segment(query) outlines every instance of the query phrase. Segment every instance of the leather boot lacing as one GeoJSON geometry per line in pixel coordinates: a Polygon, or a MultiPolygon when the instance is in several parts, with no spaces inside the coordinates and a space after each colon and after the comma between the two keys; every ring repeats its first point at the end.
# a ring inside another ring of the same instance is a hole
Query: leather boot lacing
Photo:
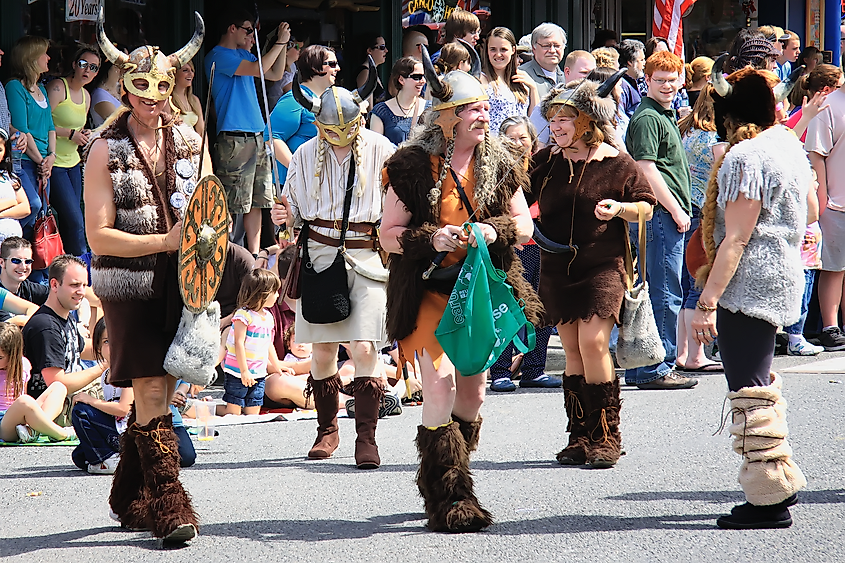
{"type": "Polygon", "coordinates": [[[772,407],[776,405],[776,401],[769,399],[760,398],[759,401],[766,401],[767,404],[756,405],[751,407],[745,408],[733,407],[725,414],[725,405],[728,400],[727,396],[723,401],[721,422],[719,427],[713,435],[714,436],[721,433],[724,429],[729,416],[733,419],[734,415],[741,413],[744,415],[744,422],[742,440],[742,454],[746,454],[745,444],[747,433],[748,418],[747,413],[760,409],[772,407]]]}
{"type": "Polygon", "coordinates": [[[171,449],[163,443],[161,437],[163,432],[166,432],[170,429],[162,429],[162,422],[158,423],[157,427],[148,431],[141,430],[141,428],[136,421],[133,426],[136,433],[151,438],[155,444],[157,444],[161,452],[165,454],[173,453],[171,449]]]}

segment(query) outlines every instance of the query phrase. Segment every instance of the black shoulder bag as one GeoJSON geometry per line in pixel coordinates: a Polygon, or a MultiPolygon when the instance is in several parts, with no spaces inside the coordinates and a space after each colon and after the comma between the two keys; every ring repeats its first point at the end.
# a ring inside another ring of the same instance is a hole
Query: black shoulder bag
{"type": "MultiPolygon", "coordinates": [[[[351,157],[349,171],[346,187],[341,228],[340,245],[333,263],[325,270],[318,273],[310,261],[307,237],[303,244],[300,281],[301,289],[300,305],[304,320],[314,324],[329,324],[339,322],[349,317],[351,310],[346,264],[342,254],[349,222],[349,218],[356,166],[354,157],[351,157]]],[[[308,236],[310,227],[306,225],[299,237],[308,236]]]]}

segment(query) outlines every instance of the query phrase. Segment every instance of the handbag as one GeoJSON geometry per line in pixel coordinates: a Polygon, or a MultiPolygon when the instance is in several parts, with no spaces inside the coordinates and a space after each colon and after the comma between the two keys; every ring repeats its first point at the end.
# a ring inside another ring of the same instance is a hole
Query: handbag
{"type": "Polygon", "coordinates": [[[301,231],[296,243],[296,246],[293,258],[290,263],[283,283],[284,289],[282,293],[291,299],[295,300],[301,297],[301,255],[303,243],[307,238],[307,232],[304,237],[301,231]]]}
{"type": "Polygon", "coordinates": [[[435,333],[436,338],[458,372],[466,376],[476,375],[485,371],[496,361],[507,346],[512,342],[519,352],[526,353],[534,348],[536,339],[534,326],[527,321],[524,312],[524,303],[515,299],[511,286],[506,283],[506,273],[494,267],[480,227],[472,223],[470,227],[477,242],[477,246],[467,248],[467,255],[449,299],[446,309],[435,333]],[[524,326],[527,332],[527,342],[522,341],[517,334],[524,326]]]}
{"type": "Polygon", "coordinates": [[[348,227],[355,172],[355,159],[351,159],[346,188],[341,226],[340,246],[333,262],[328,268],[320,272],[315,270],[309,256],[307,240],[310,228],[307,222],[300,235],[300,239],[304,239],[302,246],[302,255],[300,279],[301,294],[300,305],[303,318],[311,324],[329,324],[339,322],[349,317],[351,313],[351,303],[348,284],[346,262],[342,256],[348,227]]]}
{"type": "Polygon", "coordinates": [[[688,271],[694,280],[698,270],[708,262],[706,251],[703,244],[701,228],[699,227],[691,235],[685,254],[685,264],[688,271]]]}
{"type": "Polygon", "coordinates": [[[175,336],[167,351],[163,365],[167,373],[190,384],[205,387],[215,379],[220,342],[220,304],[216,301],[212,301],[203,312],[193,313],[183,306],[180,322],[175,336]]]}
{"type": "Polygon", "coordinates": [[[646,243],[645,224],[643,203],[637,202],[639,234],[638,260],[639,264],[639,283],[634,283],[636,271],[632,255],[627,225],[625,231],[627,250],[625,261],[627,277],[627,287],[624,295],[616,354],[616,358],[620,368],[631,369],[657,364],[665,359],[666,353],[654,317],[646,275],[646,243]]]}
{"type": "Polygon", "coordinates": [[[46,191],[41,185],[39,192],[43,205],[34,226],[34,231],[32,243],[33,270],[47,269],[55,257],[65,254],[55,215],[50,205],[46,191]]]}

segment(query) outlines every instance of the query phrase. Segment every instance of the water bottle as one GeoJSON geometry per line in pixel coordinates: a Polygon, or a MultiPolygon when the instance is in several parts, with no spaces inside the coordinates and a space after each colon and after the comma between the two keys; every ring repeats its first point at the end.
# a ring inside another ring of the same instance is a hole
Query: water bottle
{"type": "Polygon", "coordinates": [[[22,165],[21,163],[22,159],[22,151],[16,148],[19,137],[21,133],[18,130],[13,136],[11,140],[12,147],[12,158],[13,170],[16,174],[20,174],[22,165]]]}

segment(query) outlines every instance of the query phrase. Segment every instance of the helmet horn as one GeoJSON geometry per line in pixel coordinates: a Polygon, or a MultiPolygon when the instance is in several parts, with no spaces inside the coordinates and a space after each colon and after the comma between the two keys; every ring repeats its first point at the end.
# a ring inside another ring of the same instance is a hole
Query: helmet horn
{"type": "Polygon", "coordinates": [[[307,110],[315,114],[320,113],[321,102],[320,98],[315,98],[304,92],[301,90],[300,73],[298,68],[292,83],[292,94],[295,100],[303,107],[307,110]]]}
{"type": "Polygon", "coordinates": [[[203,41],[205,29],[203,20],[199,13],[195,11],[195,30],[193,36],[189,42],[178,51],[172,54],[168,57],[170,61],[175,67],[179,68],[189,62],[196,54],[200,49],[203,41]]]}
{"type": "Polygon", "coordinates": [[[480,80],[482,70],[481,61],[477,51],[469,44],[461,39],[456,40],[466,49],[470,57],[470,66],[471,68],[469,74],[480,80]]]}
{"type": "Polygon", "coordinates": [[[722,73],[724,61],[728,58],[728,54],[724,53],[717,58],[712,67],[711,81],[715,90],[722,98],[726,98],[730,96],[733,88],[731,84],[729,84],[722,73]]]}
{"type": "Polygon", "coordinates": [[[107,37],[104,28],[104,8],[101,4],[99,11],[96,26],[97,39],[101,50],[107,59],[112,63],[121,69],[129,59],[129,56],[118,49],[107,37]]]}
{"type": "Polygon", "coordinates": [[[780,103],[787,97],[798,81],[806,68],[804,64],[793,70],[788,78],[775,86],[773,92],[774,90],[775,103],[780,103]]]}
{"type": "Polygon", "coordinates": [[[376,66],[372,57],[368,55],[368,73],[366,83],[353,92],[353,99],[359,104],[368,98],[372,94],[375,89],[378,77],[377,74],[376,66]]]}
{"type": "Polygon", "coordinates": [[[613,91],[615,87],[618,82],[627,71],[627,68],[618,71],[606,80],[601,84],[597,91],[597,96],[604,98],[608,96],[613,91]]]}
{"type": "Polygon", "coordinates": [[[433,96],[438,98],[444,91],[444,86],[432,62],[428,51],[426,45],[420,45],[422,63],[427,84],[431,88],[433,96]]]}

